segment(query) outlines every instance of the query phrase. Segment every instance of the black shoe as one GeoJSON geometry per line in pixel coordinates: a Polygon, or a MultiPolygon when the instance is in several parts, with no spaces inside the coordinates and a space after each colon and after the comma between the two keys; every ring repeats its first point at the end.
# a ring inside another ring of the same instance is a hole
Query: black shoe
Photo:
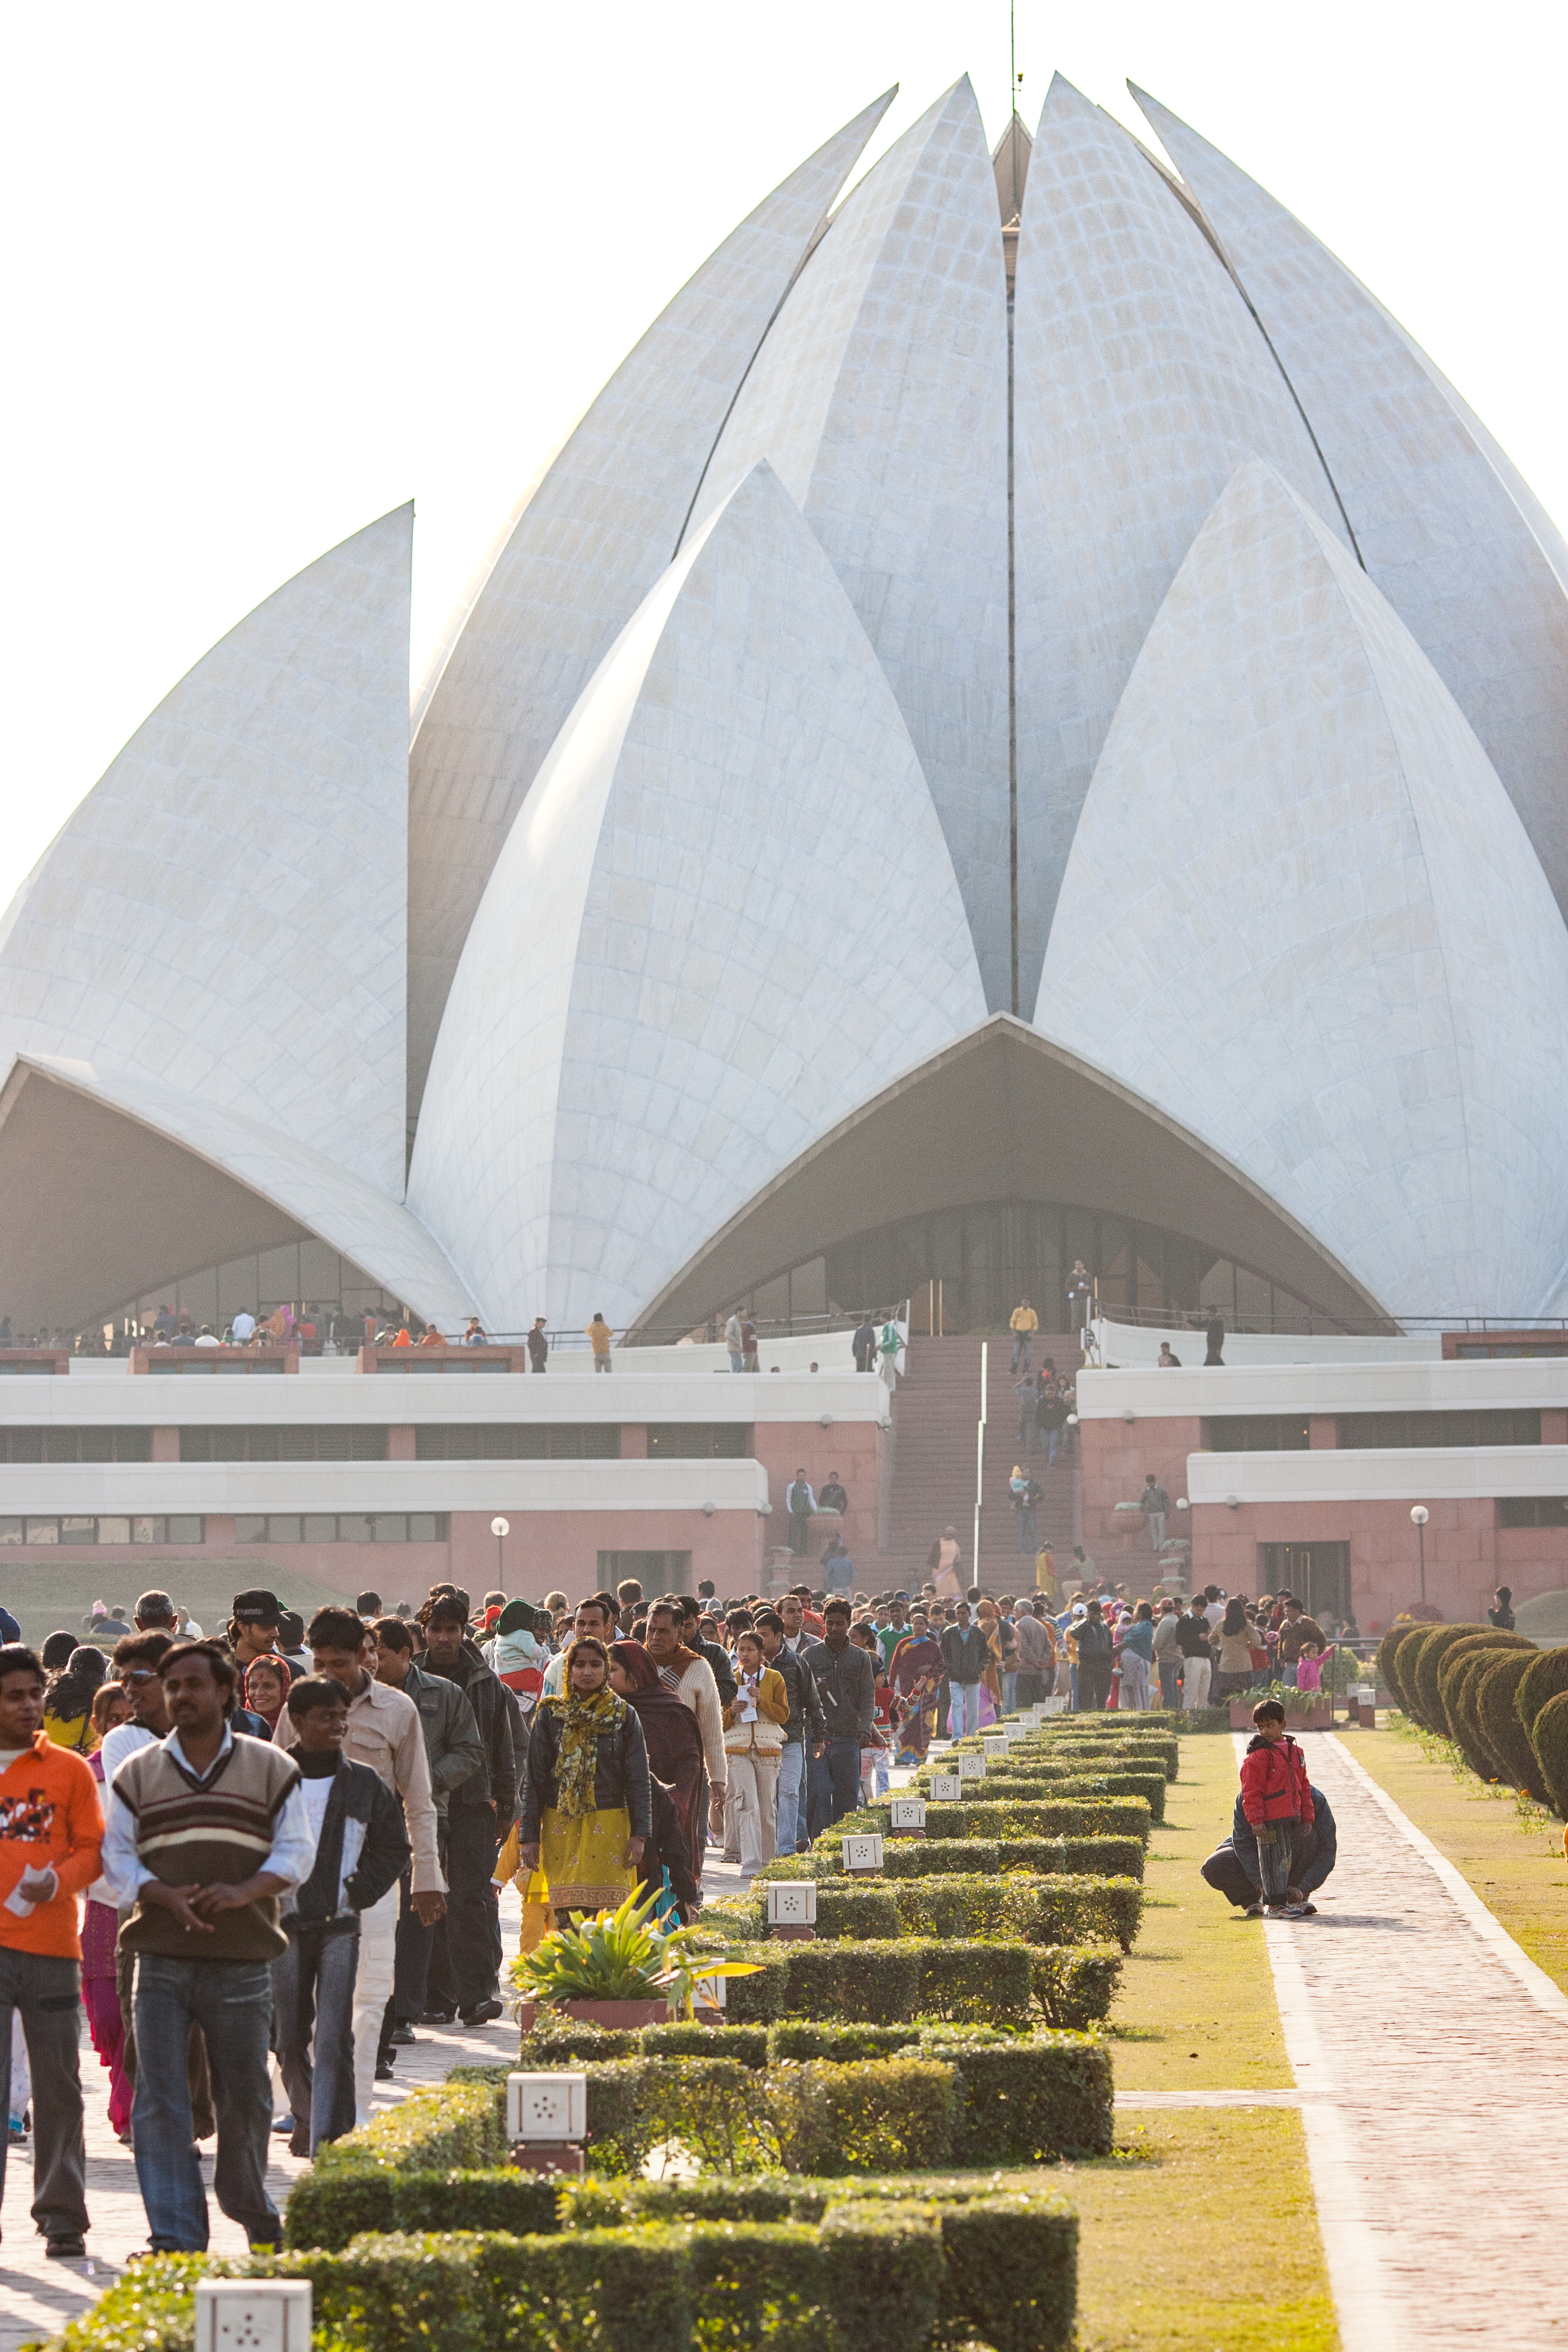
{"type": "Polygon", "coordinates": [[[440,2006],[432,2006],[422,2011],[418,2022],[429,2025],[445,2025],[455,2021],[457,2014],[455,2010],[440,2006]]]}
{"type": "Polygon", "coordinates": [[[503,2004],[499,1999],[491,1998],[460,2013],[460,2021],[467,2027],[476,2027],[496,2021],[504,2015],[503,2004]]]}
{"type": "Polygon", "coordinates": [[[389,2060],[378,2060],[374,2071],[374,2079],[378,2081],[388,2081],[393,2079],[395,2071],[393,2064],[389,2060]]]}
{"type": "Polygon", "coordinates": [[[79,2235],[58,2235],[47,2238],[46,2252],[47,2258],[69,2261],[85,2259],[87,2252],[84,2239],[79,2235]]]}
{"type": "Polygon", "coordinates": [[[416,2038],[411,2024],[400,2021],[394,2028],[389,2038],[392,2044],[395,2046],[408,2046],[414,2044],[416,2038]]]}

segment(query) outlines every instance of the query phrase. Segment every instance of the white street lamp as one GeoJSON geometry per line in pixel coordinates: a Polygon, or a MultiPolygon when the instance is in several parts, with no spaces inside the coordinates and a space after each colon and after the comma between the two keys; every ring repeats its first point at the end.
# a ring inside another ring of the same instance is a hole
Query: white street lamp
{"type": "Polygon", "coordinates": [[[504,1517],[497,1516],[491,1521],[491,1532],[496,1537],[498,1545],[498,1563],[497,1588],[504,1591],[504,1539],[510,1532],[510,1523],[504,1517]]]}
{"type": "Polygon", "coordinates": [[[1426,1603],[1424,1531],[1429,1518],[1428,1508],[1423,1505],[1417,1504],[1412,1507],[1410,1517],[1417,1530],[1420,1565],[1420,1588],[1422,1603],[1426,1603]]]}

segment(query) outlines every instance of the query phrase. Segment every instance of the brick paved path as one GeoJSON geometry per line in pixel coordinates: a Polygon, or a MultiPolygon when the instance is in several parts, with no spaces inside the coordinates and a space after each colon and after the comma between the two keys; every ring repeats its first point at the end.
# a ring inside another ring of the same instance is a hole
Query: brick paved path
{"type": "Polygon", "coordinates": [[[1266,1924],[1289,2055],[1296,2076],[1344,2352],[1444,2352],[1444,2347],[1537,2347],[1568,2338],[1563,2239],[1568,2229],[1568,1999],[1522,1954],[1462,1880],[1353,1760],[1353,1748],[1336,1736],[1310,1735],[1306,1742],[1313,1780],[1327,1793],[1338,1823],[1339,1862],[1312,1921],[1266,1924]]]}

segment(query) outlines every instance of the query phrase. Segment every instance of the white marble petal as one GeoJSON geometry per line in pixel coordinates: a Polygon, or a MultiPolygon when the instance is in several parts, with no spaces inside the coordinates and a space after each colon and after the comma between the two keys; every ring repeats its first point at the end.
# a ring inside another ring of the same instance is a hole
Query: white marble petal
{"type": "MultiPolygon", "coordinates": [[[[467,598],[417,703],[410,772],[409,1106],[416,1113],[452,974],[495,860],[545,754],[595,667],[674,553],[718,433],[796,269],[895,91],[889,90],[831,138],[743,221],[688,282],[622,363],[532,488],[467,598]]],[[[605,257],[584,256],[585,269],[605,266],[605,257]]]]}
{"type": "Polygon", "coordinates": [[[146,720],[60,831],[0,921],[0,1063],[21,1052],[97,1059],[218,1108],[241,1110],[401,1199],[405,1161],[406,709],[412,506],[372,523],[279,588],[198,662],[146,720]]]}
{"type": "MultiPolygon", "coordinates": [[[[393,1296],[452,1335],[474,1311],[474,1297],[437,1244],[407,1210],[376,1185],[268,1122],[201,1095],[192,1095],[112,1062],[28,1053],[16,1058],[168,1137],[263,1197],[346,1256],[393,1296]]],[[[7,1055],[0,1078],[10,1072],[7,1055]]]]}
{"type": "Polygon", "coordinates": [[[1197,530],[1236,467],[1250,452],[1268,459],[1338,529],[1332,493],[1287,384],[1232,280],[1194,220],[1123,130],[1058,76],[1052,82],[1030,160],[1019,239],[1015,326],[1018,781],[1024,1004],[1031,1001],[1075,825],[1109,725],[1142,641],[1197,530]]]}
{"type": "Polygon", "coordinates": [[[1560,1278],[1568,1109],[1560,1082],[1561,1041],[1568,1030],[1568,936],[1516,813],[1456,703],[1386,600],[1306,503],[1259,460],[1241,467],[1196,539],[1149,634],[1102,751],[1068,864],[1036,1011],[1037,1026],[1185,1122],[1303,1223],[1395,1315],[1531,1311],[1560,1278]]]}
{"type": "Polygon", "coordinates": [[[561,733],[497,863],[451,991],[411,1167],[410,1202],[474,1286],[493,1328],[584,1323],[595,1307],[624,1325],[773,1172],[893,1076],[982,1017],[984,1003],[961,896],[913,748],[882,671],[822,549],[769,468],[760,465],[681,552],[617,641],[561,733]]]}
{"type": "Polygon", "coordinates": [[[1165,109],[1134,92],[1168,152],[1196,196],[1269,334],[1317,435],[1368,571],[1416,639],[1476,732],[1520,814],[1562,908],[1568,911],[1568,555],[1562,536],[1496,444],[1423,352],[1342,264],[1278,202],[1165,109]]]}
{"type": "Polygon", "coordinates": [[[748,378],[714,455],[697,514],[710,515],[760,458],[771,464],[825,547],[892,686],[931,788],[970,917],[990,1004],[1011,1006],[1006,677],[1006,293],[996,174],[969,83],[964,79],[901,137],[851,194],[812,256],[748,378]]]}

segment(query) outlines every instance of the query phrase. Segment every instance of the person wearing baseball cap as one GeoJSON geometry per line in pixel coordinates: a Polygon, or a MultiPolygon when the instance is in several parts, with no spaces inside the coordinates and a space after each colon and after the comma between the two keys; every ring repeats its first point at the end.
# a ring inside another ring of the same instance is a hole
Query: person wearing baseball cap
{"type": "Polygon", "coordinates": [[[277,1651],[277,1636],[284,1611],[276,1595],[267,1589],[252,1589],[235,1594],[226,1636],[242,1673],[255,1659],[272,1654],[277,1651]]]}

